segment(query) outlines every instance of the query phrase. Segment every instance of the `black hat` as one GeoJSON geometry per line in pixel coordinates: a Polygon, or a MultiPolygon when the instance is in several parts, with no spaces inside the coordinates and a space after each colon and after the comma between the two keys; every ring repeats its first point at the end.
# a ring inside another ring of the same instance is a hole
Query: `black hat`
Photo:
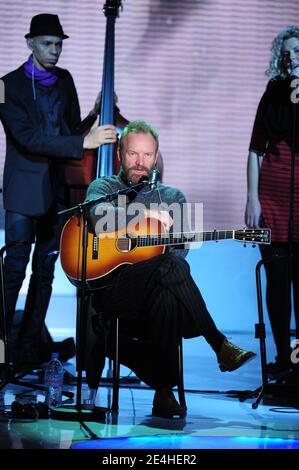
{"type": "Polygon", "coordinates": [[[30,32],[25,35],[25,38],[32,38],[36,36],[43,36],[45,35],[62,37],[60,38],[65,39],[70,36],[65,35],[61,26],[58,15],[43,13],[45,14],[39,14],[33,17],[31,21],[30,28],[30,32]]]}

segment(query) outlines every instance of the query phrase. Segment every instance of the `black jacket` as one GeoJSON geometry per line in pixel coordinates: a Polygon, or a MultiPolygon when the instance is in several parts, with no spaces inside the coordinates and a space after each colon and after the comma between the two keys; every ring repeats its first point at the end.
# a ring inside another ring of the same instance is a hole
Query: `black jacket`
{"type": "Polygon", "coordinates": [[[41,126],[41,116],[36,102],[33,98],[32,83],[30,79],[25,76],[22,66],[3,77],[5,88],[5,102],[0,105],[0,116],[6,135],[6,157],[4,170],[3,189],[4,209],[31,216],[44,214],[52,204],[55,196],[53,187],[57,186],[57,181],[53,183],[53,178],[63,183],[64,163],[69,159],[81,160],[83,156],[83,137],[77,134],[80,130],[80,111],[77,94],[72,77],[67,70],[56,68],[59,78],[57,83],[61,100],[60,109],[60,136],[45,135],[41,126]]]}

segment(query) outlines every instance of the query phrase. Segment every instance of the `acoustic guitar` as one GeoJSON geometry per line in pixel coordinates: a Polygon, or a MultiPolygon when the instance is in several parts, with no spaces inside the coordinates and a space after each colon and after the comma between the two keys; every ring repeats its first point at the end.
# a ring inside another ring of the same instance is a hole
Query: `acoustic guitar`
{"type": "MultiPolygon", "coordinates": [[[[126,228],[113,232],[102,233],[97,236],[92,232],[88,232],[86,283],[89,288],[97,288],[109,284],[109,276],[122,266],[146,260],[164,253],[167,247],[171,246],[182,247],[187,244],[233,239],[244,243],[265,244],[270,244],[270,229],[248,229],[195,232],[170,233],[166,232],[162,223],[156,219],[149,218],[139,221],[133,233],[127,233],[126,228]]],[[[81,278],[82,248],[82,241],[83,231],[82,224],[78,223],[78,216],[73,216],[65,225],[62,232],[60,249],[62,268],[72,284],[79,287],[81,278]]]]}

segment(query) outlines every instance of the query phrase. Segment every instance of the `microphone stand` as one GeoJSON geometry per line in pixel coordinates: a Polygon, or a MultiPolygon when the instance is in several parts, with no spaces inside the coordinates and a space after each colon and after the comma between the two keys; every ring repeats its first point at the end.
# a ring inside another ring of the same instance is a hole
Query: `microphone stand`
{"type": "MultiPolygon", "coordinates": [[[[83,361],[82,357],[84,341],[83,334],[85,331],[84,319],[86,318],[86,304],[85,300],[86,292],[86,277],[87,257],[88,235],[88,226],[89,212],[91,207],[96,204],[113,201],[120,195],[125,195],[130,193],[133,191],[137,191],[150,183],[146,177],[142,177],[141,181],[135,185],[130,186],[97,198],[92,200],[88,200],[84,202],[65,210],[58,212],[58,216],[65,215],[71,216],[76,215],[83,218],[82,256],[81,271],[81,282],[79,302],[77,304],[77,310],[76,323],[77,327],[76,338],[76,348],[77,352],[76,363],[76,369],[78,374],[77,381],[77,393],[75,409],[79,413],[83,410],[81,402],[82,382],[83,361]]],[[[54,413],[58,419],[59,410],[55,410],[54,413]]]]}
{"type": "MultiPolygon", "coordinates": [[[[291,158],[290,179],[290,207],[289,211],[288,232],[288,252],[287,256],[288,266],[288,281],[289,295],[290,309],[292,309],[292,282],[294,271],[294,264],[295,260],[294,255],[294,213],[295,191],[295,168],[296,146],[296,137],[297,117],[296,113],[297,109],[295,101],[292,104],[293,117],[292,122],[293,123],[292,130],[291,158]]],[[[294,309],[297,307],[294,305],[294,309]]]]}
{"type": "Polygon", "coordinates": [[[4,281],[4,277],[3,256],[6,250],[5,246],[0,249],[0,307],[1,309],[0,316],[2,319],[2,326],[3,340],[0,345],[1,349],[0,353],[1,365],[1,370],[3,367],[3,374],[3,380],[1,375],[0,392],[9,382],[9,377],[10,375],[8,357],[8,340],[7,323],[5,303],[4,281]]]}

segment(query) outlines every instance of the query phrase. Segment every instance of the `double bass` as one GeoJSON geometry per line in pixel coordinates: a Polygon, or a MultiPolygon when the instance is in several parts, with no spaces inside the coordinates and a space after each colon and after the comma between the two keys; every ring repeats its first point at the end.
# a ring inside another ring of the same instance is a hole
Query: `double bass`
{"type": "MultiPolygon", "coordinates": [[[[77,161],[75,160],[67,163],[65,171],[67,184],[70,190],[70,204],[73,205],[80,202],[84,199],[88,185],[97,177],[105,176],[109,176],[118,171],[118,163],[116,159],[116,144],[104,144],[97,150],[84,150],[83,160],[77,161]]],[[[110,124],[114,124],[118,129],[122,129],[127,125],[129,121],[121,115],[119,109],[116,105],[115,100],[114,85],[115,25],[116,19],[119,15],[119,11],[122,7],[122,0],[107,0],[103,8],[103,11],[107,19],[106,26],[104,55],[102,81],[102,86],[100,108],[99,125],[110,124]]]]}
{"type": "MultiPolygon", "coordinates": [[[[121,116],[115,105],[114,80],[114,60],[115,38],[115,21],[122,3],[121,0],[107,0],[103,8],[104,13],[107,19],[106,28],[104,59],[102,81],[101,104],[99,121],[99,125],[114,124],[124,127],[129,122],[121,116]]],[[[116,150],[115,144],[104,144],[99,147],[96,159],[93,151],[84,151],[84,158],[79,162],[73,162],[66,171],[68,181],[71,191],[71,204],[76,204],[80,202],[84,199],[87,187],[93,179],[104,176],[111,176],[116,169],[116,158],[114,158],[116,150]]],[[[79,248],[76,263],[79,272],[81,270],[83,254],[83,244],[84,222],[82,216],[75,215],[67,221],[62,230],[60,248],[62,269],[69,261],[69,259],[74,257],[72,250],[72,242],[79,248]],[[72,240],[71,244],[67,241],[72,240]]],[[[92,239],[92,243],[96,243],[96,237],[92,232],[88,232],[88,237],[92,239]]]]}

